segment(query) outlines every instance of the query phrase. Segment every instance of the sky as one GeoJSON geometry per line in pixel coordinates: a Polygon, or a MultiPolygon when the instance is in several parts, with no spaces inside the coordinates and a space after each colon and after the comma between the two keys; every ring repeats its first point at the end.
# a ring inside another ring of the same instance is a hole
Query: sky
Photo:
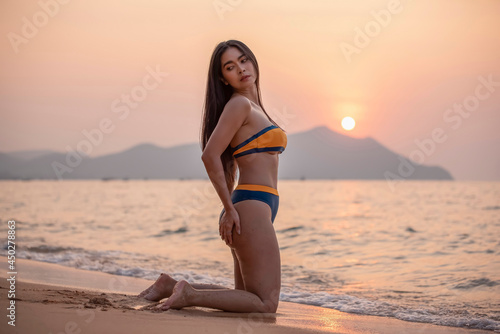
{"type": "Polygon", "coordinates": [[[458,180],[500,180],[500,32],[500,0],[349,1],[184,0],[22,0],[2,0],[0,4],[0,138],[0,153],[27,150],[51,150],[62,152],[76,149],[88,141],[87,154],[93,157],[121,151],[142,143],[150,143],[163,147],[199,142],[202,110],[209,62],[212,51],[221,40],[238,39],[247,44],[256,56],[260,66],[263,103],[270,115],[289,135],[323,125],[348,136],[359,138],[371,137],[389,149],[418,163],[443,166],[458,180]],[[357,126],[349,132],[341,128],[341,119],[347,116],[354,118],[357,126]]]}

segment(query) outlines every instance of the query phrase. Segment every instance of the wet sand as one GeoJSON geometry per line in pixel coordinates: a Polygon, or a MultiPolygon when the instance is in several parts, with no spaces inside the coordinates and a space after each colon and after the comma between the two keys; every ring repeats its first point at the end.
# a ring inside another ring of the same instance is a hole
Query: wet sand
{"type": "Polygon", "coordinates": [[[448,333],[467,334],[492,332],[409,322],[391,318],[357,315],[319,307],[285,302],[280,302],[277,314],[232,313],[199,307],[190,307],[179,310],[158,311],[153,308],[158,304],[134,296],[150,285],[153,281],[70,268],[59,265],[22,259],[16,259],[15,310],[15,327],[8,324],[9,304],[12,298],[8,298],[9,286],[6,257],[0,257],[0,287],[1,295],[0,308],[4,313],[0,328],[2,333],[150,333],[292,333],[448,333]]]}

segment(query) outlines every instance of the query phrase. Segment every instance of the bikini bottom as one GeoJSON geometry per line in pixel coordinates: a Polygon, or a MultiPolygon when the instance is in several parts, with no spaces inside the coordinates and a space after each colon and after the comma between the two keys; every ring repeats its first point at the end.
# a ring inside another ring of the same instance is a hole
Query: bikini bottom
{"type": "MultiPolygon", "coordinates": [[[[270,206],[272,214],[271,220],[273,224],[276,217],[279,205],[279,195],[277,189],[270,187],[261,185],[247,184],[241,184],[236,187],[231,196],[232,202],[234,204],[241,201],[248,200],[258,200],[266,203],[270,206]]],[[[223,208],[219,218],[219,223],[225,211],[225,209],[223,208]]]]}

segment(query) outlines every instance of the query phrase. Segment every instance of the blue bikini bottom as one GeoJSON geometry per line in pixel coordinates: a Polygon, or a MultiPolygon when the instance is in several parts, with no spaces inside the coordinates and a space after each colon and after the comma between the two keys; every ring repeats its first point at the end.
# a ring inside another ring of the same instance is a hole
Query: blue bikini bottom
{"type": "MultiPolygon", "coordinates": [[[[277,190],[271,187],[261,185],[245,184],[241,184],[236,187],[231,196],[232,202],[234,204],[241,201],[248,200],[258,200],[266,203],[270,206],[272,214],[271,220],[273,224],[277,214],[279,205],[279,195],[277,190]]],[[[225,211],[225,209],[223,208],[219,218],[219,223],[225,211]]]]}

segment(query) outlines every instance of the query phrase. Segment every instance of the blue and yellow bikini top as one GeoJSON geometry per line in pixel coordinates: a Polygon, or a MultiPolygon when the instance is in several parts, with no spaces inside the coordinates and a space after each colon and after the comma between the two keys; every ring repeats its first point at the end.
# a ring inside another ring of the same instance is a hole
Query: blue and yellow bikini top
{"type": "Polygon", "coordinates": [[[268,152],[272,151],[281,153],[285,150],[287,143],[287,137],[285,133],[282,129],[275,125],[271,125],[258,132],[252,136],[235,147],[234,148],[231,146],[233,156],[236,158],[249,154],[263,152],[268,152]]]}

